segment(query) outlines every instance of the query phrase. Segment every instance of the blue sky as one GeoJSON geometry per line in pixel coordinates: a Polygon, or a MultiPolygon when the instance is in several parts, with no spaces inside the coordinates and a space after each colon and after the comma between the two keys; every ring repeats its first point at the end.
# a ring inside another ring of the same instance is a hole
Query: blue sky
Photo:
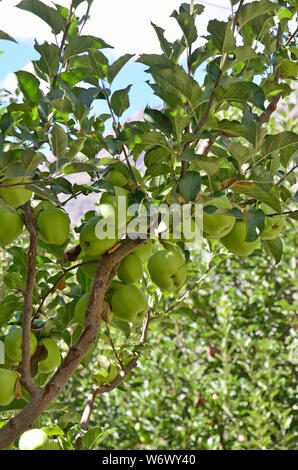
{"type": "MultiPolygon", "coordinates": [[[[183,0],[127,0],[94,0],[91,12],[91,18],[84,30],[84,34],[91,34],[101,37],[115,48],[111,50],[104,50],[111,62],[124,53],[136,53],[135,59],[139,53],[161,53],[157,37],[150,23],[151,21],[165,29],[167,39],[172,41],[181,36],[181,31],[175,20],[169,17],[173,10],[178,8],[183,0]]],[[[23,68],[27,68],[30,61],[36,59],[38,55],[33,46],[35,38],[40,44],[45,40],[52,42],[53,38],[49,27],[42,21],[30,13],[14,7],[20,0],[0,0],[0,28],[15,38],[18,44],[3,40],[0,41],[0,49],[4,52],[0,57],[0,87],[6,86],[12,91],[15,87],[13,72],[23,68]]],[[[123,115],[127,118],[149,105],[156,108],[161,103],[158,97],[154,96],[150,88],[145,82],[151,77],[143,71],[147,68],[140,63],[134,63],[133,59],[122,70],[113,85],[117,89],[124,88],[129,84],[133,84],[130,95],[131,108],[123,115]]],[[[200,35],[205,35],[208,22],[211,18],[226,19],[230,12],[230,0],[212,0],[208,2],[203,0],[198,3],[205,4],[205,11],[198,21],[200,35]]],[[[98,101],[96,108],[96,113],[106,112],[102,101],[98,101]]],[[[67,6],[70,0],[56,0],[59,4],[67,6]]],[[[81,14],[83,14],[85,6],[83,1],[81,14]]],[[[42,0],[51,6],[50,0],[42,0]]],[[[201,45],[204,40],[200,39],[197,45],[201,45]]]]}

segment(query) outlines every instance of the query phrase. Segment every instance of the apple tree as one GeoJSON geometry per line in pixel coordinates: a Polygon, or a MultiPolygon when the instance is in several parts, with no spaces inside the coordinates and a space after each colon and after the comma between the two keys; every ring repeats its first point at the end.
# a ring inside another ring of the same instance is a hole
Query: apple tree
{"type": "MultiPolygon", "coordinates": [[[[33,13],[47,23],[55,38],[53,43],[34,43],[40,58],[32,62],[33,72],[22,70],[16,72],[18,87],[14,96],[6,97],[0,112],[0,244],[10,260],[3,270],[5,289],[0,308],[1,339],[5,347],[5,357],[0,369],[0,404],[2,412],[19,411],[0,428],[0,448],[6,448],[20,436],[20,448],[55,448],[56,442],[48,439],[43,430],[30,430],[44,411],[50,412],[56,399],[78,367],[83,366],[95,384],[89,401],[93,403],[96,395],[112,391],[125,381],[149,346],[150,323],[183,303],[221,262],[229,256],[239,260],[252,255],[256,249],[264,249],[278,264],[282,259],[282,232],[289,219],[298,217],[292,206],[292,191],[298,136],[292,131],[271,131],[269,120],[283,98],[291,96],[297,71],[296,30],[291,26],[297,15],[297,1],[231,1],[231,15],[226,22],[214,19],[209,22],[204,46],[196,47],[199,32],[196,28],[205,9],[200,3],[184,3],[171,14],[181,29],[181,37],[172,43],[167,40],[162,27],[152,24],[161,46],[161,54],[123,55],[111,63],[103,51],[112,47],[101,38],[83,34],[84,26],[89,17],[92,0],[72,0],[68,8],[55,4],[55,9],[37,0],[22,0],[16,7],[33,13]],[[149,86],[163,104],[157,109],[146,107],[142,121],[125,122],[123,114],[130,106],[129,96],[131,88],[115,89],[113,80],[130,59],[146,66],[149,86]],[[196,226],[196,209],[201,208],[202,236],[200,242],[188,233],[177,235],[172,211],[167,224],[159,216],[157,230],[152,237],[150,207],[172,208],[191,206],[190,227],[196,226]],[[76,227],[68,213],[69,202],[96,195],[96,209],[85,213],[76,227]],[[100,225],[113,229],[105,239],[97,235],[100,225]],[[92,108],[96,102],[104,103],[107,111],[97,115],[92,108]],[[77,7],[87,2],[84,17],[77,17],[77,7]],[[80,184],[79,174],[88,175],[88,183],[80,184]],[[197,79],[200,71],[204,71],[204,81],[197,79]],[[161,234],[168,229],[169,236],[166,240],[161,234]]],[[[78,449],[85,445],[83,431],[88,430],[91,408],[86,406],[74,445],[78,449]]],[[[14,40],[5,33],[0,32],[0,39],[14,40]]]]}

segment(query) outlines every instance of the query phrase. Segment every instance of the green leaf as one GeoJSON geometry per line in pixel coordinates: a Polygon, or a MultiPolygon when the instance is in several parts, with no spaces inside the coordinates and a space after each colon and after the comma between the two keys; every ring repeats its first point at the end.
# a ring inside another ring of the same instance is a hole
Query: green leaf
{"type": "Polygon", "coordinates": [[[243,6],[240,12],[238,19],[239,28],[241,29],[246,23],[255,18],[263,14],[271,12],[279,8],[279,5],[268,0],[263,0],[261,1],[255,1],[250,3],[243,6]]]}
{"type": "Polygon", "coordinates": [[[231,22],[227,22],[219,21],[215,19],[210,21],[209,22],[207,30],[211,35],[211,40],[214,45],[222,54],[234,51],[236,44],[234,35],[231,29],[231,22]]]}
{"type": "Polygon", "coordinates": [[[22,153],[21,158],[26,168],[26,174],[32,172],[37,169],[39,165],[41,162],[46,160],[43,154],[42,153],[31,150],[24,150],[22,153]]]}
{"type": "Polygon", "coordinates": [[[8,322],[10,318],[23,304],[23,303],[22,299],[18,299],[15,295],[8,295],[1,301],[0,306],[0,327],[1,327],[6,323],[8,322]]]}
{"type": "Polygon", "coordinates": [[[159,110],[153,109],[147,107],[144,111],[144,115],[143,115],[145,122],[146,122],[150,123],[153,127],[162,131],[169,135],[171,134],[172,130],[172,126],[171,122],[167,116],[159,110]]]}
{"type": "Polygon", "coordinates": [[[164,34],[165,30],[162,28],[156,25],[152,22],[151,23],[152,27],[154,28],[156,33],[159,40],[160,45],[162,50],[166,55],[168,57],[170,57],[172,49],[171,47],[171,43],[166,40],[164,36],[164,34]]]}
{"type": "Polygon", "coordinates": [[[277,265],[280,261],[282,257],[283,249],[283,244],[281,238],[277,238],[273,240],[262,240],[263,246],[264,246],[266,251],[274,257],[276,263],[277,265]]]}
{"type": "Polygon", "coordinates": [[[173,173],[173,169],[169,166],[163,163],[155,163],[157,164],[150,165],[147,169],[145,175],[145,177],[149,176],[154,177],[165,174],[173,173]]]}
{"type": "Polygon", "coordinates": [[[83,149],[85,141],[86,141],[86,137],[82,137],[75,140],[74,140],[70,143],[68,153],[67,151],[66,158],[70,160],[71,160],[83,149]]]}
{"type": "Polygon", "coordinates": [[[265,203],[274,209],[278,212],[282,211],[281,210],[279,194],[278,190],[274,187],[268,192],[263,191],[262,189],[254,184],[249,183],[245,181],[236,183],[232,186],[234,190],[238,192],[246,195],[250,198],[252,198],[265,203]]]}
{"type": "Polygon", "coordinates": [[[113,315],[111,322],[111,326],[122,331],[128,340],[130,338],[131,330],[130,325],[129,323],[114,316],[113,315]]]}
{"type": "Polygon", "coordinates": [[[203,46],[199,47],[196,49],[194,51],[191,55],[190,61],[191,63],[191,69],[192,73],[194,73],[198,67],[214,54],[215,50],[215,49],[208,44],[208,45],[203,46]]]}
{"type": "Polygon", "coordinates": [[[101,39],[93,36],[87,35],[89,36],[81,36],[72,40],[70,44],[65,48],[64,55],[64,63],[71,57],[87,51],[90,49],[95,49],[110,48],[110,46],[101,39]]]}
{"type": "Polygon", "coordinates": [[[65,22],[63,18],[59,12],[53,8],[49,6],[38,0],[22,0],[16,7],[30,12],[34,14],[47,23],[51,28],[56,35],[63,31],[65,26],[65,22]]]}
{"type": "Polygon", "coordinates": [[[134,55],[135,54],[125,54],[113,62],[113,64],[109,67],[108,76],[108,81],[110,84],[112,83],[114,79],[123,67],[134,55]]]}
{"type": "Polygon", "coordinates": [[[92,48],[88,50],[88,52],[90,59],[90,63],[91,63],[94,74],[96,77],[102,79],[106,77],[108,73],[109,66],[108,65],[108,59],[104,56],[105,55],[96,49],[92,48]]]}
{"type": "Polygon", "coordinates": [[[40,83],[38,79],[32,74],[29,72],[22,70],[17,72],[16,73],[16,74],[20,88],[25,98],[29,100],[30,102],[34,103],[38,103],[40,99],[40,95],[41,96],[39,87],[40,83]]]}
{"type": "Polygon", "coordinates": [[[186,202],[195,201],[198,193],[200,191],[201,185],[201,177],[199,173],[195,171],[187,171],[182,178],[179,183],[179,192],[186,202]]]}
{"type": "Polygon", "coordinates": [[[150,71],[154,78],[161,79],[165,85],[170,85],[173,90],[177,93],[179,97],[182,102],[188,101],[194,110],[195,109],[200,99],[201,95],[201,89],[198,83],[190,76],[186,72],[183,68],[178,65],[174,65],[170,68],[164,68],[159,66],[155,66],[151,67],[150,71]]]}
{"type": "Polygon", "coordinates": [[[0,39],[2,39],[12,41],[16,43],[17,43],[17,41],[9,35],[3,31],[1,29],[0,31],[0,39]]]}
{"type": "Polygon", "coordinates": [[[34,65],[45,74],[46,74],[50,82],[58,72],[59,62],[59,48],[54,44],[49,44],[46,42],[40,45],[36,42],[34,46],[35,50],[40,53],[41,57],[39,60],[33,62],[34,65]]]}
{"type": "Polygon", "coordinates": [[[83,437],[83,442],[85,447],[91,450],[94,449],[95,445],[99,445],[105,438],[113,432],[116,431],[116,428],[109,429],[104,431],[101,430],[103,429],[99,426],[95,426],[95,427],[90,428],[83,437]]]}
{"type": "MultiPolygon", "coordinates": [[[[298,136],[296,133],[289,131],[285,131],[278,134],[266,136],[260,150],[262,157],[262,159],[277,151],[282,151],[292,152],[295,148],[297,151],[298,140],[298,136]]],[[[286,161],[286,158],[283,159],[286,161]]],[[[286,154],[289,155],[289,153],[286,154]]]]}
{"type": "Polygon", "coordinates": [[[250,172],[248,175],[248,181],[254,183],[261,188],[264,192],[269,192],[273,185],[273,178],[269,171],[261,167],[254,167],[250,172]]]}
{"type": "Polygon", "coordinates": [[[116,90],[113,94],[111,98],[111,106],[113,110],[118,117],[120,117],[126,109],[130,106],[129,95],[130,90],[132,85],[129,85],[125,88],[120,90],[116,90]]]}
{"type": "Polygon", "coordinates": [[[225,68],[225,70],[229,69],[230,67],[234,67],[239,64],[250,60],[259,58],[259,56],[251,47],[245,46],[237,46],[233,51],[236,57],[233,61],[227,61],[225,68]]]}
{"type": "Polygon", "coordinates": [[[238,142],[231,142],[228,148],[229,151],[232,155],[238,162],[240,166],[244,163],[247,162],[250,158],[250,153],[249,148],[243,145],[238,142]]]}
{"type": "Polygon", "coordinates": [[[194,19],[194,16],[189,14],[189,13],[180,9],[180,10],[179,14],[175,9],[173,12],[171,16],[172,17],[176,19],[183,32],[186,42],[188,46],[194,42],[197,38],[198,37],[194,19]]]}
{"type": "Polygon", "coordinates": [[[280,8],[278,12],[278,16],[279,20],[286,19],[284,18],[291,19],[292,19],[293,15],[291,11],[288,8],[284,7],[282,8],[280,8]]]}
{"type": "Polygon", "coordinates": [[[54,155],[58,159],[64,156],[66,151],[66,148],[68,144],[68,137],[62,127],[56,124],[55,124],[49,134],[49,143],[52,151],[54,155]]]}
{"type": "Polygon", "coordinates": [[[70,163],[66,164],[63,168],[64,175],[65,174],[69,174],[81,172],[93,172],[98,170],[97,166],[94,164],[85,162],[73,161],[70,163]]]}
{"type": "Polygon", "coordinates": [[[214,117],[210,117],[203,126],[207,128],[215,130],[219,130],[230,133],[235,134],[239,136],[245,137],[246,135],[246,130],[242,123],[239,123],[241,122],[235,120],[231,120],[231,121],[226,119],[220,120],[214,117]]]}
{"type": "Polygon", "coordinates": [[[32,184],[28,185],[26,187],[36,194],[40,196],[44,199],[48,200],[54,203],[55,204],[59,204],[59,201],[55,194],[47,188],[44,189],[41,185],[41,184],[38,185],[32,184]]]}
{"type": "Polygon", "coordinates": [[[228,83],[227,87],[219,86],[216,90],[216,95],[219,100],[225,100],[230,101],[241,102],[245,104],[249,102],[264,110],[265,95],[262,89],[257,85],[253,83],[240,80],[232,83],[228,83]]]}
{"type": "Polygon", "coordinates": [[[265,216],[264,212],[260,209],[251,208],[246,214],[247,216],[247,233],[246,240],[244,241],[251,242],[255,241],[258,237],[259,237],[261,232],[264,230],[265,224],[265,216]]]}

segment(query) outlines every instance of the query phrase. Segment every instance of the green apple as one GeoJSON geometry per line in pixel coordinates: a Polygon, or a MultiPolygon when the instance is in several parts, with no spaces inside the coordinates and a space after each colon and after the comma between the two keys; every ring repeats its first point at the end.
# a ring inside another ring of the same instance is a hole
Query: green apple
{"type": "Polygon", "coordinates": [[[75,306],[74,313],[74,318],[75,322],[84,327],[85,316],[87,308],[90,295],[90,292],[87,293],[80,297],[75,306]]]}
{"type": "MultiPolygon", "coordinates": [[[[281,215],[277,215],[279,216],[270,217],[266,217],[265,222],[265,227],[262,233],[261,234],[261,239],[267,240],[271,240],[275,239],[279,236],[285,225],[286,221],[285,217],[281,215]]],[[[260,208],[262,209],[265,214],[270,214],[274,213],[274,210],[267,205],[265,204],[261,204],[260,208]]]]}
{"type": "Polygon", "coordinates": [[[88,264],[85,264],[81,266],[82,271],[89,277],[92,278],[94,278],[96,270],[98,266],[100,258],[99,256],[95,257],[85,256],[82,260],[83,264],[84,262],[88,262],[88,264]]]}
{"type": "Polygon", "coordinates": [[[143,276],[143,269],[141,260],[135,252],[131,253],[122,260],[118,269],[117,274],[120,280],[125,283],[130,284],[134,284],[141,280],[143,276]]]}
{"type": "MultiPolygon", "coordinates": [[[[203,215],[203,231],[206,238],[213,239],[219,239],[225,237],[232,229],[235,223],[235,217],[231,215],[220,214],[219,211],[217,210],[211,214],[204,212],[203,215]]],[[[209,205],[214,206],[218,209],[230,209],[233,207],[229,199],[224,196],[215,198],[208,202],[205,206],[209,205]]]]}
{"type": "MultiPolygon", "coordinates": [[[[19,326],[14,326],[10,328],[10,329],[4,340],[5,348],[5,352],[9,360],[16,364],[22,361],[22,328],[19,326]]],[[[31,331],[30,336],[30,356],[33,356],[36,350],[37,346],[37,340],[35,335],[31,331]]]]}
{"type": "MultiPolygon", "coordinates": [[[[31,199],[32,195],[32,191],[27,189],[24,185],[14,186],[7,188],[2,188],[0,183],[0,195],[10,206],[17,207],[23,205],[31,199]]],[[[18,177],[14,178],[7,178],[3,179],[1,183],[6,185],[11,184],[19,183],[28,181],[28,179],[23,177],[18,177]]]]}
{"type": "Polygon", "coordinates": [[[141,245],[133,251],[136,253],[141,260],[142,263],[146,263],[152,254],[153,250],[153,243],[152,239],[148,239],[145,243],[141,245]]]}
{"type": "Polygon", "coordinates": [[[54,339],[50,338],[45,338],[40,341],[40,345],[43,345],[46,349],[48,354],[47,358],[43,360],[38,363],[39,370],[44,373],[48,373],[51,372],[59,366],[61,362],[61,355],[60,350],[56,343],[54,339]]]}
{"type": "Polygon", "coordinates": [[[100,202],[101,203],[111,204],[113,205],[117,203],[117,197],[121,196],[128,197],[129,193],[129,191],[128,190],[116,185],[113,186],[114,192],[114,194],[112,194],[108,192],[104,192],[101,197],[100,202]]]}
{"type": "Polygon", "coordinates": [[[230,251],[235,254],[239,256],[247,256],[251,254],[259,245],[260,237],[258,237],[255,241],[251,242],[247,242],[245,241],[247,234],[247,224],[245,220],[236,220],[233,229],[224,237],[221,240],[224,246],[230,251]]]}
{"type": "Polygon", "coordinates": [[[70,225],[70,221],[68,215],[62,210],[58,208],[51,208],[43,210],[38,216],[37,219],[37,225],[39,232],[41,238],[45,243],[58,245],[62,245],[67,242],[69,234],[70,225]]]}
{"type": "Polygon", "coordinates": [[[114,185],[120,186],[121,187],[125,186],[128,182],[129,180],[128,176],[126,176],[122,173],[116,170],[117,169],[112,169],[108,174],[106,179],[114,185]]]}
{"type": "Polygon", "coordinates": [[[176,250],[168,249],[166,250],[158,251],[148,260],[148,268],[151,279],[160,289],[171,291],[180,288],[186,282],[187,272],[184,255],[182,251],[178,249],[176,250]]]}
{"type": "Polygon", "coordinates": [[[23,221],[21,217],[17,211],[12,212],[4,207],[0,206],[0,246],[4,247],[5,246],[13,242],[21,233],[23,229],[23,221]]]}
{"type": "Polygon", "coordinates": [[[114,246],[118,242],[117,238],[98,238],[96,234],[96,226],[102,219],[101,217],[97,216],[92,218],[84,225],[82,230],[80,234],[80,244],[82,249],[87,256],[96,257],[104,253],[114,246]]]}
{"type": "Polygon", "coordinates": [[[62,449],[58,443],[54,440],[49,440],[48,450],[62,450],[62,449]]]}
{"type": "Polygon", "coordinates": [[[123,227],[128,221],[132,219],[133,215],[129,211],[128,205],[129,201],[128,196],[130,192],[123,188],[118,186],[113,187],[115,195],[113,195],[110,193],[106,192],[101,196],[99,209],[102,216],[112,218],[111,223],[115,226],[119,227],[123,227]],[[112,206],[114,208],[114,212],[110,207],[106,207],[106,205],[112,206]],[[126,199],[120,200],[119,198],[121,197],[126,199]]]}
{"type": "Polygon", "coordinates": [[[143,291],[134,285],[128,284],[116,290],[113,294],[111,299],[111,303],[112,311],[116,317],[129,322],[135,323],[143,319],[144,316],[148,309],[148,304],[147,299],[143,291]]]}
{"type": "Polygon", "coordinates": [[[1,367],[0,372],[0,406],[6,406],[10,404],[15,398],[15,388],[18,377],[18,376],[17,372],[7,369],[2,369],[1,367]]]}
{"type": "Polygon", "coordinates": [[[19,440],[19,449],[22,450],[49,450],[49,440],[47,435],[43,430],[39,429],[32,429],[22,434],[19,440]]]}

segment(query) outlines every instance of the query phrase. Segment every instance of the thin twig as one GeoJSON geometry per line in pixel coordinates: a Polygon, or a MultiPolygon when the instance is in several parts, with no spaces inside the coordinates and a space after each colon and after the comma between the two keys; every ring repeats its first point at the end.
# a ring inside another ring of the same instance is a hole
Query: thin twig
{"type": "Polygon", "coordinates": [[[55,291],[57,283],[69,272],[80,267],[84,265],[95,263],[99,263],[99,260],[90,260],[92,261],[87,261],[77,264],[66,269],[63,272],[59,277],[55,283],[46,293],[42,298],[42,299],[36,312],[32,320],[33,321],[38,317],[42,310],[42,308],[45,302],[49,295],[53,293],[55,291]]]}
{"type": "Polygon", "coordinates": [[[165,314],[172,310],[178,305],[183,302],[198,285],[205,279],[212,268],[213,267],[209,267],[207,270],[193,286],[185,292],[183,296],[176,302],[166,309],[165,314]]]}
{"type": "Polygon", "coordinates": [[[295,164],[288,172],[284,174],[276,184],[275,186],[278,187],[288,176],[290,174],[298,168],[298,164],[295,164]]]}

